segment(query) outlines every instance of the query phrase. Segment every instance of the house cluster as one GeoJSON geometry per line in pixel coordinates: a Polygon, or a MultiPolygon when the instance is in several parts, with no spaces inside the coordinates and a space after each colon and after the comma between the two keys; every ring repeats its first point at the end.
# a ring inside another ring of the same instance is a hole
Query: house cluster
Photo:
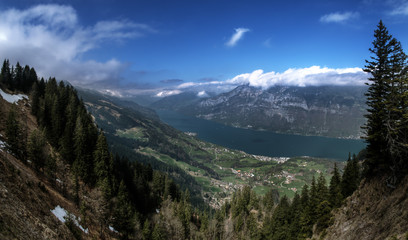
{"type": "Polygon", "coordinates": [[[232,168],[231,169],[231,170],[237,177],[242,178],[251,178],[255,177],[254,170],[254,169],[249,170],[251,171],[246,171],[236,170],[232,168]]]}
{"type": "Polygon", "coordinates": [[[216,209],[220,209],[222,205],[224,205],[226,201],[230,201],[231,199],[230,197],[232,193],[238,190],[239,189],[241,189],[245,186],[242,184],[236,184],[229,182],[225,182],[213,179],[212,178],[211,183],[212,186],[216,186],[222,189],[223,192],[219,193],[206,193],[204,196],[204,201],[208,203],[211,207],[216,209]]]}
{"type": "Polygon", "coordinates": [[[290,159],[289,157],[270,157],[258,155],[252,155],[254,158],[260,161],[266,161],[264,162],[274,161],[278,163],[283,163],[290,159]]]}
{"type": "Polygon", "coordinates": [[[288,189],[294,192],[297,192],[297,188],[293,187],[294,188],[290,188],[288,189]]]}
{"type": "Polygon", "coordinates": [[[193,132],[184,132],[186,135],[194,137],[197,136],[197,133],[193,132]]]}
{"type": "Polygon", "coordinates": [[[279,179],[285,178],[285,179],[284,183],[286,184],[290,184],[294,179],[295,181],[295,175],[290,173],[286,171],[282,171],[281,173],[275,175],[275,177],[277,177],[279,179]]]}

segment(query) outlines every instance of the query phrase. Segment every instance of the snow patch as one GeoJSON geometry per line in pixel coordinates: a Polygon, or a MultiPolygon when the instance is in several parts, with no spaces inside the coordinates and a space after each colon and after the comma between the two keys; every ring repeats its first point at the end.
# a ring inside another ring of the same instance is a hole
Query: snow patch
{"type": "Polygon", "coordinates": [[[54,209],[50,211],[63,223],[65,223],[65,218],[63,217],[67,216],[67,214],[66,210],[61,207],[59,205],[54,209]]]}
{"type": "Polygon", "coordinates": [[[1,150],[6,148],[6,143],[4,141],[0,140],[0,151],[4,152],[2,151],[4,150],[1,150]]]}
{"type": "Polygon", "coordinates": [[[15,103],[24,98],[28,99],[27,95],[21,94],[12,95],[10,94],[5,93],[1,88],[0,90],[0,94],[3,98],[4,99],[8,102],[11,103],[15,103]]]}
{"type": "MultiPolygon", "coordinates": [[[[68,216],[68,212],[63,208],[58,205],[58,206],[54,207],[56,208],[50,211],[63,223],[65,223],[68,216]]],[[[74,224],[81,229],[84,233],[88,234],[88,228],[85,229],[79,224],[78,219],[80,220],[80,218],[77,218],[75,215],[71,214],[73,217],[74,224]]]]}
{"type": "Polygon", "coordinates": [[[116,231],[112,226],[109,226],[109,230],[113,232],[118,233],[117,229],[116,231]]]}

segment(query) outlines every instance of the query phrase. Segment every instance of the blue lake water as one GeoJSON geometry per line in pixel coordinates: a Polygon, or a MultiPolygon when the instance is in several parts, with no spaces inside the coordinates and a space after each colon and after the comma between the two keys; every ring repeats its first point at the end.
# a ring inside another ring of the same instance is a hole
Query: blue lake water
{"type": "Polygon", "coordinates": [[[306,156],[325,158],[329,158],[339,160],[346,160],[349,152],[356,154],[366,146],[365,142],[362,140],[340,139],[314,136],[304,136],[285,134],[281,134],[264,131],[258,131],[246,129],[235,128],[211,121],[206,120],[184,115],[173,111],[163,110],[155,110],[162,121],[184,132],[192,132],[197,133],[197,137],[205,141],[230,148],[244,151],[251,154],[261,155],[273,157],[283,157],[306,156]]]}

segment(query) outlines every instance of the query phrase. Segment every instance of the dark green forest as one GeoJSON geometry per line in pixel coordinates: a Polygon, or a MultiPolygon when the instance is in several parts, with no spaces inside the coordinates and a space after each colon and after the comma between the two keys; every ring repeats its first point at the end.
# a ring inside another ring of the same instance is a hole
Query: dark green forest
{"type": "MultiPolygon", "coordinates": [[[[29,94],[32,114],[36,117],[39,128],[28,135],[26,127],[17,121],[15,105],[8,114],[6,124],[7,147],[12,154],[22,160],[30,159],[36,172],[51,178],[55,173],[55,156],[45,150],[47,141],[62,160],[69,165],[74,177],[74,189],[71,197],[79,208],[81,204],[78,194],[81,184],[91,188],[99,188],[103,192],[101,224],[113,226],[123,239],[223,239],[227,238],[240,239],[309,239],[313,233],[324,233],[325,229],[333,223],[333,209],[339,208],[347,197],[357,189],[362,178],[386,176],[388,185],[392,187],[398,184],[399,180],[407,174],[408,164],[407,158],[408,148],[408,74],[407,57],[402,48],[401,43],[393,38],[381,21],[374,33],[374,40],[370,49],[371,55],[364,70],[370,74],[367,96],[367,124],[363,126],[366,136],[367,148],[358,155],[348,156],[347,164],[344,169],[338,169],[335,164],[330,183],[321,175],[316,178],[291,200],[284,195],[277,202],[275,193],[271,191],[261,198],[248,185],[234,193],[230,200],[219,209],[199,208],[191,203],[190,191],[181,189],[168,174],[153,169],[147,158],[127,152],[121,155],[112,153],[103,130],[97,126],[74,87],[55,78],[39,79],[34,69],[27,66],[10,66],[9,60],[5,60],[1,69],[0,88],[15,92],[29,94]]],[[[158,133],[149,144],[160,146],[162,150],[180,161],[192,162],[193,161],[174,145],[169,143],[158,133]]],[[[121,152],[120,147],[116,147],[116,153],[121,152]]]]}

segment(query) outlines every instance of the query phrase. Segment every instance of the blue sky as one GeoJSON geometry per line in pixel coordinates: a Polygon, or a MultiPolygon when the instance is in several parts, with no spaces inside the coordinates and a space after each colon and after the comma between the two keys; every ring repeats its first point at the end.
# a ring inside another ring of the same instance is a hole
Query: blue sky
{"type": "Polygon", "coordinates": [[[147,89],[181,92],[186,86],[198,88],[210,85],[235,84],[247,83],[265,88],[274,84],[313,85],[332,83],[350,84],[354,82],[361,84],[365,75],[356,69],[364,67],[364,60],[369,58],[369,48],[373,39],[373,32],[381,18],[392,35],[402,42],[403,47],[408,48],[408,0],[320,1],[255,1],[196,0],[182,1],[156,0],[119,1],[109,0],[73,0],[69,1],[9,0],[0,2],[0,57],[32,66],[44,77],[52,76],[80,85],[132,93],[147,89]]]}

